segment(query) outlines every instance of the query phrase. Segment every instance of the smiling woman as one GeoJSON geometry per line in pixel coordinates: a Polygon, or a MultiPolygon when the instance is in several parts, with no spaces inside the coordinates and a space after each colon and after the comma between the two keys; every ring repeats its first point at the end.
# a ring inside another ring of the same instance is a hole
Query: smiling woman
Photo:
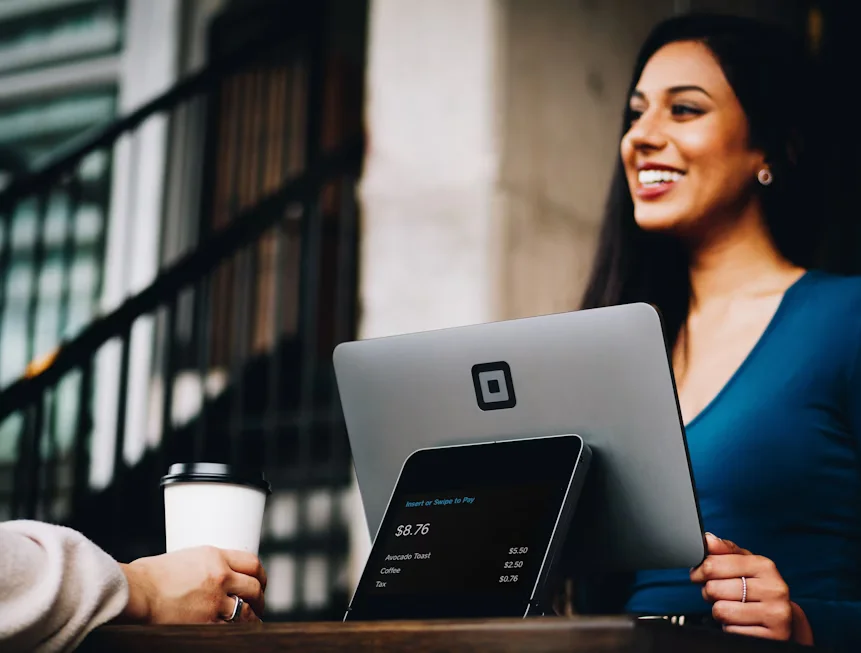
{"type": "Polygon", "coordinates": [[[696,570],[642,570],[615,599],[632,614],[670,616],[675,623],[716,623],[729,632],[824,645],[840,650],[856,650],[861,638],[861,503],[861,281],[812,270],[827,220],[824,98],[817,73],[802,46],[775,28],[742,18],[686,15],[657,26],[641,50],[630,87],[619,157],[592,277],[584,299],[585,308],[640,301],[655,304],[663,313],[703,522],[707,530],[708,557],[696,570]]]}
{"type": "Polygon", "coordinates": [[[631,126],[623,138],[621,148],[628,183],[635,197],[635,219],[645,229],[673,229],[690,239],[708,237],[703,231],[714,228],[718,223],[743,219],[742,213],[759,212],[752,181],[760,170],[767,169],[764,152],[751,148],[745,114],[714,55],[706,44],[694,40],[668,44],[655,53],[644,68],[637,88],[632,92],[630,103],[631,126]]]}

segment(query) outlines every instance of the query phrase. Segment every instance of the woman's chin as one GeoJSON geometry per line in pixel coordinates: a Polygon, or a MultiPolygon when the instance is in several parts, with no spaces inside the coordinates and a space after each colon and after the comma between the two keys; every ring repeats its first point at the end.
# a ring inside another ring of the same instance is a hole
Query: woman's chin
{"type": "Polygon", "coordinates": [[[635,221],[642,230],[651,232],[676,231],[683,225],[685,221],[684,217],[675,212],[669,212],[665,210],[661,210],[657,207],[637,207],[635,210],[635,221]]]}

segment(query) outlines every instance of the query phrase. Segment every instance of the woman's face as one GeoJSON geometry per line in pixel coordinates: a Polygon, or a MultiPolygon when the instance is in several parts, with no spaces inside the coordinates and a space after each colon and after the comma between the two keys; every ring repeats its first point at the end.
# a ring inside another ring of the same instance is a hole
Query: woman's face
{"type": "Polygon", "coordinates": [[[765,164],[763,153],[749,148],[747,119],[719,64],[706,45],[695,42],[676,42],[664,46],[651,57],[644,69],[629,103],[633,120],[621,143],[621,154],[634,206],[636,222],[644,229],[675,232],[681,235],[691,235],[739,215],[755,201],[756,174],[765,164]]]}

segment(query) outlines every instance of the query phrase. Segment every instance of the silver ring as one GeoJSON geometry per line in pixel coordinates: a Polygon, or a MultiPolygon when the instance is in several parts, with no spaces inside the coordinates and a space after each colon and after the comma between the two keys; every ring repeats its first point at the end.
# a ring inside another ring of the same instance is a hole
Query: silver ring
{"type": "Polygon", "coordinates": [[[244,602],[239,596],[233,596],[235,602],[233,611],[230,617],[224,621],[230,622],[234,622],[238,621],[241,615],[242,609],[244,602]]]}
{"type": "Polygon", "coordinates": [[[747,581],[745,577],[741,577],[742,585],[742,592],[741,603],[746,603],[747,597],[747,581]]]}

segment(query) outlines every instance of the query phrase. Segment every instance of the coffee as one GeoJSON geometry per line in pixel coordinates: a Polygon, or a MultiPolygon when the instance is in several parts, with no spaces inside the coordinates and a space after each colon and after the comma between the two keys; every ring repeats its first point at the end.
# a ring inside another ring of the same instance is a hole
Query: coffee
{"type": "Polygon", "coordinates": [[[261,473],[250,473],[219,463],[173,464],[161,481],[164,493],[166,540],[166,552],[192,547],[206,545],[222,548],[258,553],[266,498],[271,492],[270,485],[261,473]]]}

